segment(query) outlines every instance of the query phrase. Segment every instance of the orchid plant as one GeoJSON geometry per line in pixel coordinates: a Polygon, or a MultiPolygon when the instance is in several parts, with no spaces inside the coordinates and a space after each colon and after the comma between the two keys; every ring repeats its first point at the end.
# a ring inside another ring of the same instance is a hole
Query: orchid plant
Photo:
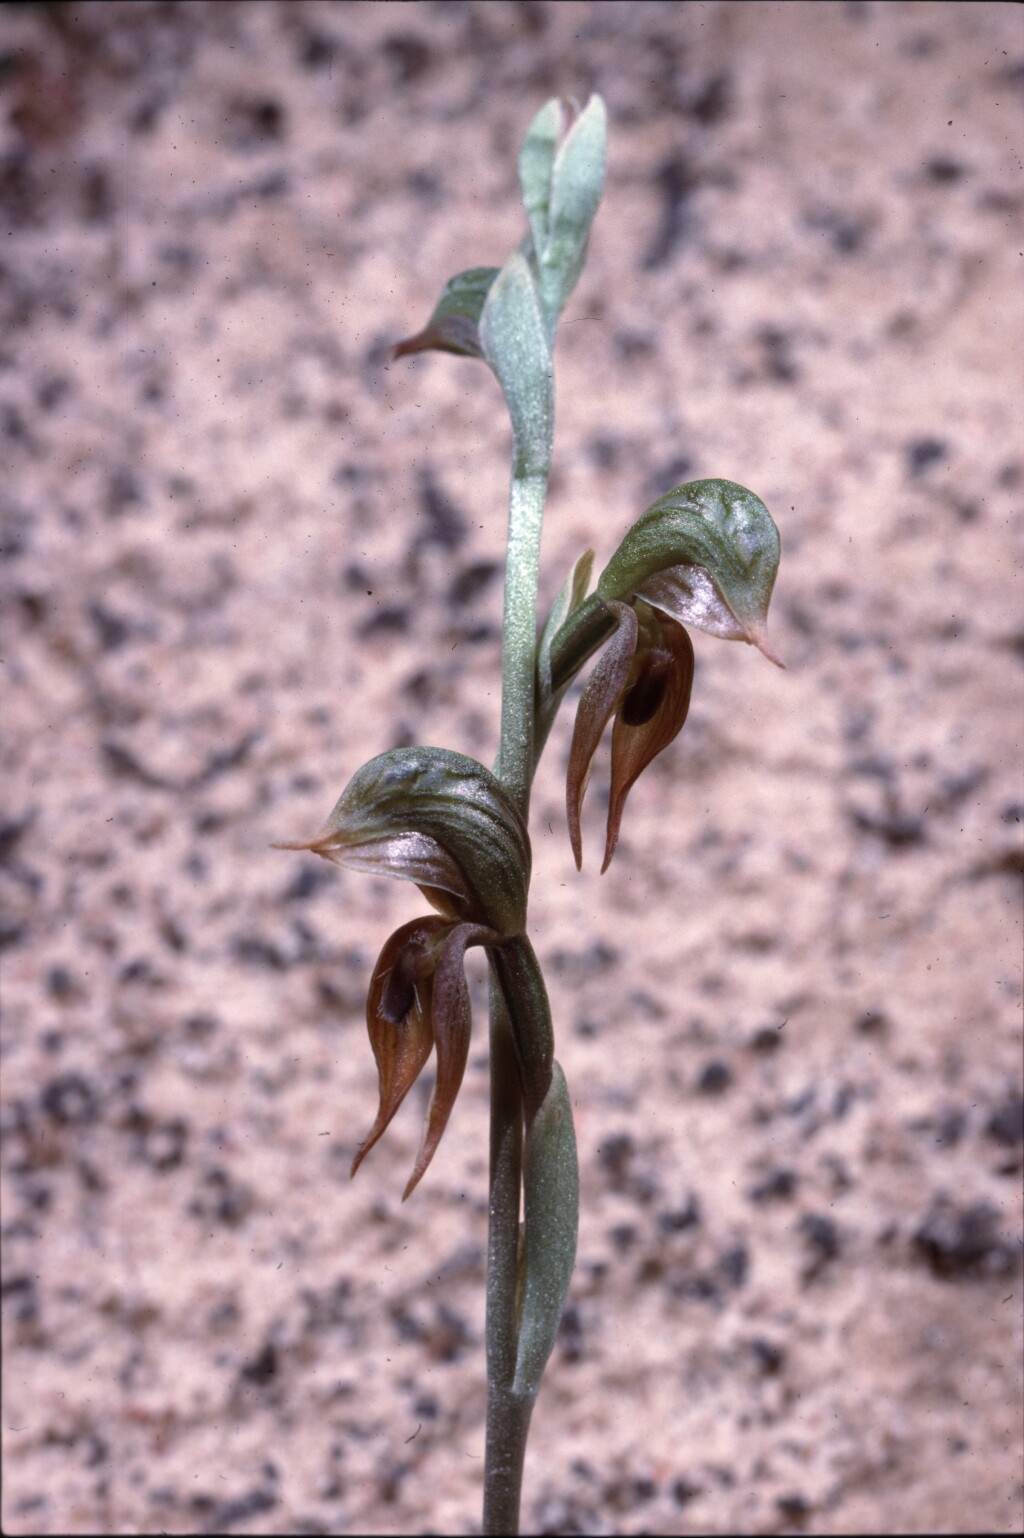
{"type": "Polygon", "coordinates": [[[580,813],[593,758],[611,720],[611,782],[603,869],[614,856],[627,795],[643,770],[676,736],[686,720],[694,675],[694,651],[687,627],[752,644],[777,663],[766,636],[766,617],[779,559],[779,534],[763,502],[739,485],[718,478],[690,483],[666,492],[630,527],[590,593],[594,554],[581,554],[538,633],[537,604],[540,533],[552,456],[554,411],[553,348],[558,320],[579,278],[606,174],[606,110],[596,94],[585,107],[553,98],[535,115],[522,146],[518,165],[528,230],[502,267],[469,268],[448,282],[425,328],[393,349],[395,358],[432,349],[484,361],[497,378],[512,421],[512,466],[504,604],[500,743],[494,769],[443,747],[402,748],[381,754],[358,770],[314,838],[277,847],[311,851],[342,866],[414,882],[434,911],[400,927],[384,944],[368,985],[367,1024],[380,1082],[378,1114],[352,1165],[354,1175],[435,1053],[436,1076],[419,1151],[403,1194],[408,1198],[428,1169],[449,1119],[466,1068],[472,1023],[463,959],[469,947],[483,947],[490,966],[491,1139],[486,1331],[488,1393],[483,1527],[486,1534],[517,1534],[525,1450],[532,1409],[557,1331],[574,1263],[578,1215],[578,1164],[569,1091],[555,1055],[552,1020],[541,967],[526,932],[531,863],[528,814],[534,772],[562,698],[589,659],[600,654],[579,699],[567,771],[567,821],[577,868],[582,860],[580,813]]]}

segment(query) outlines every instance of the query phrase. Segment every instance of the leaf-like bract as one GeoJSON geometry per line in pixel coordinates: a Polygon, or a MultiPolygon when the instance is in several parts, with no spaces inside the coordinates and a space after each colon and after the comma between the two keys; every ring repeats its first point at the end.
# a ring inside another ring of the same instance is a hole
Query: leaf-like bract
{"type": "Polygon", "coordinates": [[[448,282],[427,324],[421,331],[397,344],[392,348],[392,355],[396,358],[426,350],[436,350],[477,358],[483,358],[479,337],[479,320],[485,301],[499,270],[490,266],[466,270],[456,275],[448,282]]]}
{"type": "Polygon", "coordinates": [[[522,1301],[513,1391],[532,1398],[536,1394],[545,1365],[555,1341],[574,1264],[578,1230],[579,1172],[570,1098],[562,1069],[556,1060],[549,1090],[526,1132],[523,1160],[524,1212],[522,1271],[522,1301]]]}

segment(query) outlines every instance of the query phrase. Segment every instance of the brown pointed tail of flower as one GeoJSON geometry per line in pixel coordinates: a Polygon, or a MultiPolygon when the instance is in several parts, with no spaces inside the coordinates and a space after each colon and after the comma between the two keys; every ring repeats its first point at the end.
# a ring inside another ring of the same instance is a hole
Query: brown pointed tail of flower
{"type": "Polygon", "coordinates": [[[471,1005],[464,970],[465,951],[470,946],[500,940],[495,933],[481,926],[459,924],[451,931],[441,950],[433,980],[433,1029],[437,1055],[436,1079],[415,1164],[401,1199],[407,1200],[429,1166],[447,1125],[465,1073],[471,1034],[471,1005]]]}
{"type": "Polygon", "coordinates": [[[582,867],[581,808],[588,782],[592,760],[608,722],[618,705],[627,683],[638,639],[638,623],[633,609],[627,605],[615,602],[608,605],[616,614],[618,626],[593,670],[581,695],[575,721],[567,773],[566,798],[567,819],[571,843],[577,869],[582,867]]]}
{"type": "Polygon", "coordinates": [[[624,807],[629,791],[643,771],[680,731],[688,715],[694,672],[694,650],[687,630],[663,613],[651,610],[660,632],[659,644],[641,648],[635,661],[634,674],[619,706],[613,730],[611,781],[606,844],[602,873],[607,870],[617,846],[624,807]]]}
{"type": "Polygon", "coordinates": [[[367,1001],[367,1027],[379,1077],[379,1107],[375,1121],[352,1163],[352,1177],[388,1126],[428,1060],[434,1044],[433,1013],[434,971],[433,950],[441,934],[449,927],[442,918],[429,917],[412,921],[398,929],[385,943],[372,974],[367,1001]]]}

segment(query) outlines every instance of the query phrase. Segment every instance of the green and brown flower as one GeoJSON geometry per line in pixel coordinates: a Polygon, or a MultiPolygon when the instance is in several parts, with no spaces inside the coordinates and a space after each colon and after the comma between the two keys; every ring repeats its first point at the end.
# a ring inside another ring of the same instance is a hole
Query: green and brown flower
{"type": "Polygon", "coordinates": [[[764,504],[745,488],[723,480],[707,480],[680,486],[657,500],[631,527],[600,577],[595,594],[583,597],[591,556],[582,557],[558,599],[538,649],[538,721],[541,740],[572,677],[595,650],[605,647],[580,697],[570,753],[566,789],[568,827],[577,867],[582,861],[580,814],[593,758],[608,722],[613,719],[611,781],[603,871],[615,853],[626,797],[641,773],[681,730],[688,713],[694,674],[694,651],[685,625],[725,639],[741,640],[757,647],[775,664],[784,666],[767,639],[767,613],[779,561],[779,534],[764,504]]]}
{"type": "Polygon", "coordinates": [[[432,1159],[448,1121],[464,1075],[471,1034],[470,1000],[463,967],[466,949],[477,945],[493,951],[522,939],[531,859],[524,821],[495,777],[476,760],[438,748],[407,748],[380,755],[358,770],[320,831],[312,839],[274,846],[311,851],[341,866],[415,882],[437,912],[401,926],[384,945],[370,979],[366,1024],[380,1079],[377,1116],[353,1163],[353,1174],[386,1129],[431,1056],[436,1051],[436,1079],[419,1152],[402,1199],[412,1193],[432,1159]]]}

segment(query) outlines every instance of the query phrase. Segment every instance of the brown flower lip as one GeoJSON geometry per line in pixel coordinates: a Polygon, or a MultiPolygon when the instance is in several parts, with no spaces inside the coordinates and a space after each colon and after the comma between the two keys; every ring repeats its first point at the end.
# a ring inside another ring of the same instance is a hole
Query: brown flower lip
{"type": "Polygon", "coordinates": [[[375,1121],[354,1159],[351,1172],[353,1176],[372,1147],[378,1142],[436,1048],[436,1079],[414,1168],[403,1193],[403,1201],[409,1197],[427,1169],[443,1135],[464,1076],[471,1035],[470,998],[464,972],[464,953],[469,946],[502,944],[502,937],[483,926],[452,922],[430,915],[402,926],[386,941],[374,969],[367,998],[367,1026],[379,1076],[379,1106],[375,1121]]]}
{"type": "Polygon", "coordinates": [[[627,795],[643,771],[680,731],[688,714],[694,671],[694,652],[688,633],[674,618],[638,599],[632,605],[610,602],[618,626],[580,696],[567,773],[566,800],[570,839],[578,869],[582,863],[581,809],[595,752],[609,720],[613,718],[611,782],[603,874],[615,854],[627,795]]]}

